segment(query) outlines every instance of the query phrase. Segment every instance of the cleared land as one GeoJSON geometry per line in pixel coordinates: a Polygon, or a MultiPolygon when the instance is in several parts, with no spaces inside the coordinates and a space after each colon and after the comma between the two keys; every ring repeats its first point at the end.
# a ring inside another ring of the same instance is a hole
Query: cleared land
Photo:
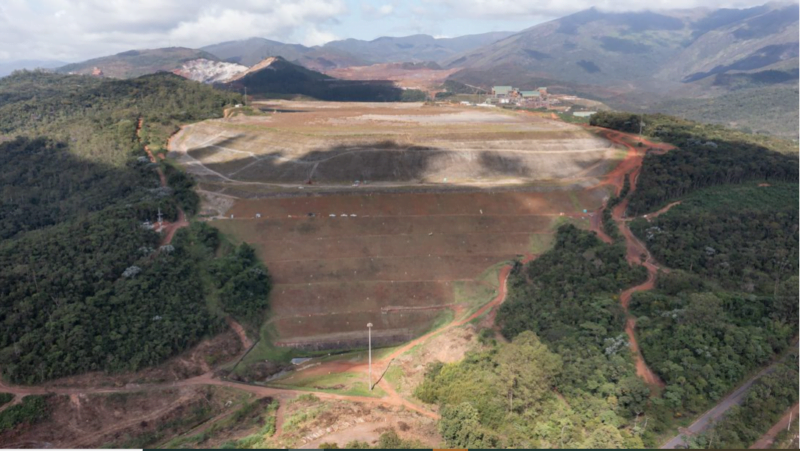
{"type": "Polygon", "coordinates": [[[496,295],[496,288],[483,273],[495,264],[525,255],[532,256],[549,247],[554,226],[566,219],[583,221],[587,226],[592,212],[598,210],[608,193],[600,179],[620,162],[621,153],[610,142],[580,127],[528,114],[473,108],[423,106],[419,104],[346,104],[319,102],[281,102],[262,109],[284,112],[209,121],[185,127],[171,142],[171,155],[200,178],[205,216],[231,238],[252,243],[274,279],[269,320],[261,330],[262,340],[244,362],[276,356],[267,343],[309,351],[366,346],[366,323],[373,322],[373,344],[384,345],[408,341],[449,318],[474,310],[496,295]]]}
{"type": "Polygon", "coordinates": [[[597,178],[608,170],[608,162],[618,156],[612,144],[580,127],[562,122],[490,108],[446,106],[426,106],[418,103],[388,104],[313,102],[277,102],[257,105],[269,114],[257,116],[236,116],[187,126],[171,141],[172,154],[203,182],[203,189],[246,197],[305,186],[309,190],[349,187],[356,181],[367,182],[373,187],[426,186],[438,187],[469,186],[524,185],[536,182],[597,178]]]}
{"type": "MultiPolygon", "coordinates": [[[[313,349],[362,345],[365,338],[364,327],[369,321],[375,324],[373,339],[380,344],[406,341],[430,328],[444,309],[454,309],[468,302],[455,294],[466,291],[481,292],[477,278],[487,267],[523,254],[535,253],[550,237],[553,225],[564,215],[583,216],[582,209],[595,210],[606,194],[604,190],[582,190],[577,192],[415,193],[320,196],[238,200],[228,211],[235,219],[214,220],[214,225],[233,237],[253,244],[272,274],[275,284],[270,300],[273,323],[281,344],[313,349]]],[[[486,302],[491,296],[474,302],[486,302]]]]}

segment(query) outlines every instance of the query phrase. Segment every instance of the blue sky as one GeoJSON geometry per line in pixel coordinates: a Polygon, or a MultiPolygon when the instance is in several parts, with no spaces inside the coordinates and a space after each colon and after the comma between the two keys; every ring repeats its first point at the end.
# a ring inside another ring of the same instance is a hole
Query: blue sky
{"type": "Polygon", "coordinates": [[[571,0],[224,0],[1,0],[0,6],[0,62],[35,59],[42,60],[78,61],[134,49],[180,46],[196,48],[215,43],[252,37],[263,37],[284,42],[318,45],[336,39],[355,38],[368,40],[383,36],[402,36],[421,33],[442,37],[452,37],[494,31],[518,31],[543,22],[592,7],[608,11],[656,10],[690,8],[746,7],[763,3],[752,0],[571,0]]]}

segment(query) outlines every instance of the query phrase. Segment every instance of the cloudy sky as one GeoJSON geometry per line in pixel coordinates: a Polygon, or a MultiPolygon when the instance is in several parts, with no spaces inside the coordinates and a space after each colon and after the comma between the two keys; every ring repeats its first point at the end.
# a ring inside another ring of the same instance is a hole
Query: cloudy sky
{"type": "Polygon", "coordinates": [[[594,6],[609,11],[702,7],[743,7],[762,3],[750,0],[598,0],[249,0],[0,0],[0,62],[34,59],[73,62],[133,49],[173,46],[198,47],[219,42],[258,36],[286,42],[314,45],[344,38],[373,39],[380,36],[402,36],[419,33],[448,37],[492,31],[517,31],[542,22],[594,6]]]}

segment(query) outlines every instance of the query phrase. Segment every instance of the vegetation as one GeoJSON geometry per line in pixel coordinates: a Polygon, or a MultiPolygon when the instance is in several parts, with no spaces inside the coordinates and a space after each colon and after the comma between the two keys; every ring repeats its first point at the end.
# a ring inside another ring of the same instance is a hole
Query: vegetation
{"type": "Polygon", "coordinates": [[[38,71],[21,71],[0,80],[0,134],[34,137],[47,137],[54,141],[68,144],[71,153],[98,163],[104,163],[119,167],[125,166],[130,160],[130,152],[139,148],[135,134],[136,122],[141,116],[144,120],[143,144],[162,146],[169,133],[157,132],[150,128],[165,126],[174,132],[179,124],[221,116],[223,106],[242,102],[239,94],[225,93],[169,73],[160,73],[129,80],[98,80],[94,77],[62,75],[38,71]]]}
{"type": "MultiPolygon", "coordinates": [[[[243,320],[254,327],[258,327],[263,322],[262,313],[267,309],[267,298],[271,285],[270,278],[263,266],[256,257],[254,248],[246,243],[242,243],[232,252],[225,256],[215,260],[212,264],[211,271],[215,285],[219,290],[218,296],[223,307],[226,311],[243,320]]],[[[205,233],[214,233],[209,230],[216,230],[208,228],[205,233]]]]}
{"type": "Polygon", "coordinates": [[[30,395],[24,398],[20,404],[13,405],[0,412],[0,433],[7,431],[20,424],[31,424],[36,423],[45,419],[49,416],[50,412],[47,402],[48,396],[30,395]]]}
{"type": "Polygon", "coordinates": [[[508,282],[509,294],[497,317],[505,336],[512,339],[511,344],[492,344],[488,339],[482,351],[470,354],[461,362],[446,365],[434,364],[427,368],[425,379],[415,393],[422,401],[440,403],[442,415],[440,430],[448,446],[476,448],[499,447],[642,447],[641,431],[634,426],[637,415],[643,413],[650,390],[636,377],[624,330],[624,314],[614,293],[645,278],[644,269],[628,266],[623,245],[605,245],[593,234],[566,224],[559,228],[553,249],[513,273],[508,282]]]}
{"type": "MultiPolygon", "coordinates": [[[[592,234],[565,225],[559,229],[553,249],[511,273],[508,298],[496,317],[511,345],[482,340],[484,349],[455,364],[431,364],[416,394],[420,399],[442,405],[440,429],[450,447],[616,447],[655,446],[675,429],[675,419],[703,411],[757,370],[785,351],[796,334],[798,309],[798,212],[797,158],[768,149],[777,141],[661,116],[644,118],[652,133],[680,146],[664,155],[647,155],[634,193],[627,179],[621,195],[608,201],[611,209],[627,198],[634,213],[651,211],[669,200],[682,200],[681,204],[655,218],[634,220],[630,227],[671,272],[659,274],[655,290],[636,293],[629,310],[637,319],[637,337],[646,362],[666,383],[665,389],[654,394],[635,373],[624,329],[625,317],[616,294],[644,279],[644,268],[627,266],[623,242],[605,246],[592,234]],[[529,403],[511,404],[529,377],[550,385],[567,403],[550,393],[529,403]],[[551,365],[549,357],[519,347],[518,341],[541,340],[544,350],[560,363],[551,365]],[[517,357],[511,377],[502,377],[502,360],[510,348],[517,357]],[[537,362],[537,368],[528,368],[525,362],[537,362]]],[[[715,436],[719,447],[743,447],[767,430],[772,420],[797,398],[796,357],[793,372],[777,369],[772,378],[764,378],[744,406],[719,425],[715,436]],[[760,408],[771,419],[747,424],[760,408]],[[781,383],[786,389],[772,389],[781,383]]],[[[638,132],[638,115],[600,113],[594,124],[638,132]]],[[[615,223],[606,215],[603,222],[610,235],[618,237],[615,223]]]]}
{"type": "Polygon", "coordinates": [[[666,213],[650,220],[639,219],[632,222],[631,230],[644,241],[656,259],[669,267],[691,271],[704,278],[714,280],[726,288],[750,293],[775,294],[779,283],[798,273],[798,183],[777,182],[765,187],[755,183],[709,188],[694,193],[666,213]]]}
{"type": "Polygon", "coordinates": [[[205,300],[219,300],[223,310],[238,317],[256,319],[263,313],[270,281],[264,268],[253,260],[241,262],[242,249],[236,250],[236,258],[218,251],[220,240],[217,231],[201,223],[178,231],[169,245],[142,221],[155,221],[159,209],[168,220],[176,218],[179,207],[191,214],[198,207],[190,177],[170,166],[163,167],[170,187],[161,187],[153,164],[146,157],[136,135],[138,118],[175,128],[177,122],[221,115],[223,106],[235,97],[166,73],[133,80],[98,82],[91,78],[24,71],[0,80],[2,131],[18,138],[0,144],[4,165],[0,210],[0,361],[6,377],[16,383],[32,383],[82,372],[134,370],[158,363],[198,342],[203,336],[216,332],[222,323],[216,309],[205,300]]]}
{"type": "Polygon", "coordinates": [[[765,375],[755,382],[748,392],[745,400],[741,406],[736,406],[710,430],[690,442],[690,448],[708,449],[745,449],[750,446],[778,421],[787,410],[798,401],[797,385],[798,375],[798,367],[797,350],[787,356],[773,372],[765,375]]]}
{"type": "Polygon", "coordinates": [[[221,434],[228,434],[255,429],[256,432],[236,440],[225,442],[221,448],[230,449],[244,449],[251,448],[260,443],[266,437],[270,437],[275,433],[276,423],[276,413],[279,403],[269,398],[263,398],[246,403],[234,413],[226,418],[216,422],[210,427],[199,434],[173,439],[163,447],[167,448],[192,449],[212,438],[221,434]]]}
{"type": "Polygon", "coordinates": [[[624,177],[623,184],[619,195],[612,195],[609,199],[602,211],[602,220],[603,228],[607,235],[615,241],[620,241],[622,236],[616,224],[613,219],[613,211],[628,194],[630,190],[630,174],[626,174],[624,177]]]}
{"type": "MultiPolygon", "coordinates": [[[[344,449],[424,449],[425,447],[419,440],[409,440],[401,439],[394,428],[382,433],[378,440],[378,443],[374,446],[370,446],[367,442],[355,440],[347,443],[344,449]]],[[[324,442],[319,445],[319,449],[339,449],[338,445],[333,442],[324,442]]]]}
{"type": "Polygon", "coordinates": [[[660,102],[653,106],[652,110],[692,120],[727,125],[748,133],[768,134],[798,140],[798,109],[797,105],[798,91],[797,83],[798,77],[797,68],[792,71],[764,71],[755,73],[721,74],[716,76],[715,86],[723,85],[732,92],[709,98],[673,98],[660,102]]]}
{"type": "Polygon", "coordinates": [[[58,72],[65,73],[75,72],[85,74],[91,73],[94,67],[99,67],[103,72],[104,76],[116,78],[127,78],[136,77],[161,71],[169,71],[179,68],[185,62],[200,58],[217,61],[216,57],[205,51],[179,47],[169,47],[167,48],[140,50],[131,50],[112,55],[66,65],[58,68],[58,72]]]}
{"type": "MultiPolygon", "coordinates": [[[[753,180],[770,181],[797,181],[799,176],[796,144],[772,138],[736,132],[719,126],[705,125],[658,114],[643,116],[646,134],[676,145],[678,149],[659,155],[651,153],[645,157],[635,193],[630,197],[629,214],[639,215],[656,209],[668,201],[677,199],[701,188],[725,184],[735,184],[753,180]]],[[[637,114],[600,112],[592,116],[591,124],[628,132],[638,132],[641,115],[637,114]]]]}
{"type": "Polygon", "coordinates": [[[526,330],[533,330],[546,342],[559,342],[586,341],[577,346],[579,354],[587,351],[586,345],[603,348],[605,339],[622,330],[623,321],[621,309],[612,294],[646,279],[645,268],[629,266],[625,258],[625,248],[623,244],[605,245],[592,233],[580,230],[572,225],[564,225],[558,229],[555,245],[551,250],[529,263],[520,271],[509,279],[509,297],[498,313],[497,319],[505,336],[511,338],[526,330]]]}
{"type": "Polygon", "coordinates": [[[720,398],[754,369],[765,364],[785,349],[796,332],[798,315],[797,278],[798,243],[797,218],[798,187],[797,183],[780,183],[767,187],[749,184],[708,188],[695,193],[666,213],[648,222],[642,219],[632,222],[632,229],[648,246],[657,260],[678,271],[659,276],[656,292],[636,293],[631,303],[632,312],[639,317],[637,325],[643,354],[653,370],[660,375],[667,385],[664,395],[665,404],[673,408],[699,412],[711,402],[720,398]]]}

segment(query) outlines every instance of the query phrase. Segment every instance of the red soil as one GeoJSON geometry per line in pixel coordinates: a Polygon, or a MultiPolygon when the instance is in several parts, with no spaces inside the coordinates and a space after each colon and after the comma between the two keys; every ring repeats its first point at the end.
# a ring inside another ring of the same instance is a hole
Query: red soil
{"type": "MultiPolygon", "coordinates": [[[[616,187],[617,194],[621,193],[622,185],[627,174],[630,178],[630,191],[627,197],[614,208],[612,216],[625,240],[627,252],[626,258],[630,264],[639,264],[645,266],[648,273],[647,280],[641,284],[623,291],[619,297],[624,310],[628,315],[628,308],[632,294],[636,292],[654,289],[657,273],[659,269],[648,250],[631,232],[624,217],[629,200],[629,196],[635,191],[643,159],[645,153],[638,150],[628,141],[633,140],[641,142],[647,147],[660,149],[665,151],[674,147],[664,144],[656,144],[642,138],[633,136],[610,130],[603,130],[602,134],[608,139],[615,143],[624,145],[628,150],[628,154],[623,162],[609,174],[606,182],[616,187]]],[[[640,351],[635,334],[635,327],[636,319],[629,315],[625,329],[630,341],[631,350],[635,355],[635,363],[638,375],[644,379],[648,384],[664,388],[664,383],[646,364],[640,351]]],[[[655,213],[659,215],[678,203],[674,203],[655,213]]]]}
{"type": "Polygon", "coordinates": [[[800,404],[796,404],[786,412],[781,419],[750,447],[750,449],[770,449],[774,443],[776,435],[782,431],[788,428],[790,421],[798,421],[798,416],[800,404]]]}

